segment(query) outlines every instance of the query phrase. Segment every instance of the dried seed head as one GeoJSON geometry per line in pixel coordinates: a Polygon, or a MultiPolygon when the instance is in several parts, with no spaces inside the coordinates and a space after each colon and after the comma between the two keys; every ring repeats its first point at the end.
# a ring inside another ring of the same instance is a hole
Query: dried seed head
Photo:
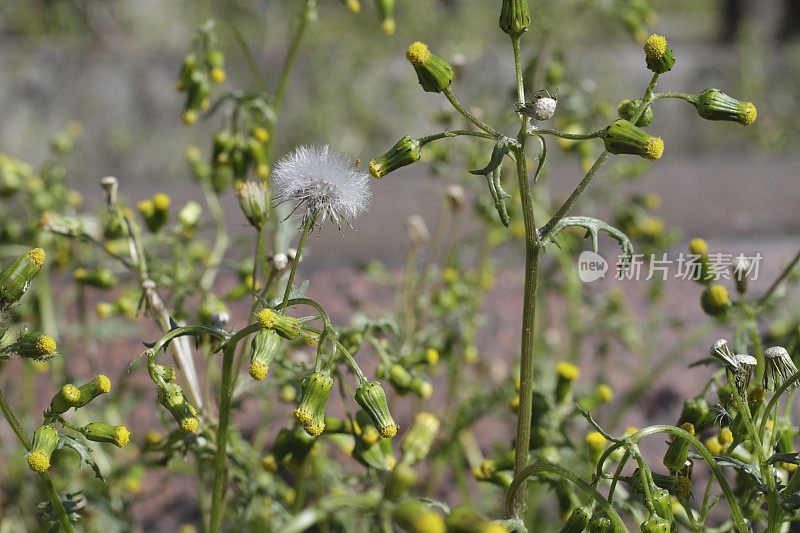
{"type": "Polygon", "coordinates": [[[413,247],[419,247],[427,244],[430,240],[430,234],[424,219],[419,215],[411,215],[406,220],[406,229],[413,247]]]}
{"type": "MultiPolygon", "coordinates": [[[[774,390],[780,386],[798,372],[796,367],[790,356],[785,348],[778,346],[774,346],[764,350],[765,370],[763,381],[763,386],[765,389],[774,390]]],[[[796,379],[791,386],[796,388],[799,386],[796,379]]]]}

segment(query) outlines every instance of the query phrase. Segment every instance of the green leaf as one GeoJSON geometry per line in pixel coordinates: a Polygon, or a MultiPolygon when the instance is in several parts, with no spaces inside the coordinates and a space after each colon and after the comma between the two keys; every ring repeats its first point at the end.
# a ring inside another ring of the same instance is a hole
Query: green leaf
{"type": "Polygon", "coordinates": [[[57,449],[70,448],[78,453],[82,462],[90,466],[99,480],[106,482],[98,466],[91,455],[92,449],[69,435],[60,434],[57,449]]]}
{"type": "Polygon", "coordinates": [[[599,245],[598,240],[599,232],[603,231],[616,240],[621,246],[626,261],[631,260],[633,253],[633,246],[630,240],[625,233],[601,220],[595,218],[582,216],[576,216],[574,217],[564,217],[554,226],[547,241],[543,244],[555,243],[555,236],[563,229],[570,226],[576,226],[585,228],[588,234],[592,239],[592,249],[597,254],[599,245]]]}

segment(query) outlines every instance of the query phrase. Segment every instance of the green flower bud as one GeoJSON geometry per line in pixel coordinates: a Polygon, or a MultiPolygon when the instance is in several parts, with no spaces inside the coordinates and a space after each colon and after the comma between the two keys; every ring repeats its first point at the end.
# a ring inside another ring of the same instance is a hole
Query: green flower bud
{"type": "Polygon", "coordinates": [[[274,330],[268,329],[262,329],[255,334],[251,342],[251,363],[249,369],[249,373],[253,379],[260,381],[264,379],[267,375],[270,363],[279,350],[281,342],[281,338],[274,330]]]}
{"type": "MultiPolygon", "coordinates": [[[[394,364],[389,367],[386,378],[396,391],[401,394],[405,394],[410,391],[410,387],[414,378],[406,368],[398,364],[394,364]]],[[[381,370],[379,377],[383,377],[383,370],[381,370]]]]}
{"type": "Polygon", "coordinates": [[[194,179],[201,182],[209,178],[211,174],[211,170],[209,166],[203,158],[200,149],[195,146],[188,146],[185,152],[185,157],[194,179]]]}
{"type": "Polygon", "coordinates": [[[399,168],[415,163],[420,159],[421,153],[421,146],[419,140],[406,136],[400,140],[388,151],[383,155],[370,161],[369,168],[370,173],[375,177],[379,179],[385,175],[399,168]]]}
{"type": "Polygon", "coordinates": [[[190,77],[187,92],[187,97],[182,118],[186,124],[193,124],[198,119],[198,111],[204,109],[208,106],[208,97],[211,89],[208,77],[205,73],[198,70],[195,70],[190,77]]]}
{"type": "Polygon", "coordinates": [[[579,369],[574,365],[570,363],[561,361],[556,366],[556,370],[557,376],[554,394],[556,403],[564,402],[571,395],[572,385],[579,375],[579,369]]]}
{"type": "Polygon", "coordinates": [[[531,24],[530,11],[528,5],[527,0],[503,0],[499,22],[499,26],[502,31],[513,37],[517,37],[522,33],[528,30],[531,24]]]}
{"type": "Polygon", "coordinates": [[[74,271],[74,279],[78,284],[91,286],[100,289],[110,289],[116,286],[118,282],[118,278],[108,269],[102,268],[89,271],[83,268],[79,268],[74,271]]]}
{"type": "Polygon", "coordinates": [[[94,422],[80,429],[81,433],[90,441],[99,442],[112,443],[119,447],[123,447],[129,442],[130,432],[124,425],[114,426],[107,424],[98,422],[94,422]]]}
{"type": "Polygon", "coordinates": [[[428,46],[418,41],[411,44],[406,53],[406,57],[413,67],[417,75],[418,80],[424,91],[429,92],[442,92],[450,86],[454,74],[451,66],[444,60],[429,51],[428,46]]]}
{"type": "Polygon", "coordinates": [[[270,216],[271,192],[267,184],[263,182],[256,183],[248,181],[237,183],[236,188],[236,196],[243,213],[251,225],[256,228],[261,228],[270,216]]]}
{"type": "Polygon", "coordinates": [[[710,411],[707,401],[701,397],[696,397],[685,400],[677,425],[680,425],[687,422],[692,424],[696,427],[702,426],[704,422],[709,415],[710,411]]]}
{"type": "Polygon", "coordinates": [[[384,499],[390,501],[397,501],[417,482],[417,472],[410,466],[403,462],[397,464],[389,475],[384,488],[384,499]]]}
{"type": "Polygon", "coordinates": [[[657,516],[667,520],[670,524],[674,523],[674,519],[672,507],[672,500],[668,491],[659,488],[651,492],[653,507],[657,516]]]}
{"type": "Polygon", "coordinates": [[[390,413],[385,393],[379,382],[375,381],[364,381],[359,386],[355,392],[354,397],[359,406],[365,410],[378,430],[381,437],[386,438],[391,438],[397,433],[398,427],[390,413]]]}
{"type": "Polygon", "coordinates": [[[360,410],[356,413],[356,421],[361,431],[360,438],[355,438],[352,454],[353,458],[369,468],[384,471],[391,471],[397,464],[392,447],[392,443],[390,439],[381,439],[368,416],[364,411],[360,410]]]}
{"type": "Polygon", "coordinates": [[[192,76],[197,69],[198,63],[196,55],[191,52],[184,57],[175,86],[176,90],[181,91],[185,91],[191,82],[192,76]]]}
{"type": "Polygon", "coordinates": [[[606,148],[610,153],[619,155],[624,154],[637,155],[646,159],[653,160],[659,159],[663,155],[664,145],[662,139],[658,137],[654,137],[646,133],[626,120],[621,119],[614,122],[607,127],[603,135],[603,140],[606,148]]]}
{"type": "Polygon", "coordinates": [[[22,295],[26,292],[32,280],[38,273],[45,259],[45,251],[41,248],[35,248],[20,256],[0,273],[0,308],[14,303],[20,299],[22,295]]]}
{"type": "Polygon", "coordinates": [[[412,392],[418,396],[423,399],[427,399],[432,395],[433,389],[432,384],[428,381],[416,375],[411,381],[408,388],[412,392]]]}
{"type": "Polygon", "coordinates": [[[225,63],[225,57],[223,52],[219,50],[209,50],[206,55],[206,62],[209,68],[209,76],[213,82],[220,83],[225,80],[226,74],[224,69],[225,63]]]}
{"type": "Polygon", "coordinates": [[[757,110],[754,104],[750,102],[741,102],[714,88],[710,88],[694,96],[693,102],[700,116],[705,119],[710,120],[718,120],[738,122],[743,125],[749,125],[755,121],[757,117],[757,110]]]}
{"type": "Polygon", "coordinates": [[[470,506],[462,505],[453,508],[445,520],[447,531],[454,533],[505,533],[507,530],[501,525],[492,523],[470,506]]]}
{"type": "Polygon", "coordinates": [[[641,533],[668,533],[671,531],[672,525],[670,521],[655,515],[651,515],[640,525],[641,533]]]}
{"type": "Polygon", "coordinates": [[[288,340],[294,340],[300,333],[300,323],[296,318],[280,314],[270,309],[265,309],[259,312],[256,318],[259,324],[263,328],[272,329],[282,337],[288,340]]]}
{"type": "Polygon", "coordinates": [[[661,74],[668,72],[674,65],[675,61],[673,52],[667,45],[666,39],[662,36],[653,34],[644,42],[643,46],[646,58],[646,64],[648,69],[656,73],[661,74]]]}
{"type": "Polygon", "coordinates": [[[57,355],[57,343],[52,337],[44,335],[36,331],[23,330],[18,337],[16,342],[1,351],[12,352],[16,352],[20,357],[31,360],[42,361],[49,359],[57,355]]]}
{"type": "Polygon", "coordinates": [[[30,469],[40,473],[49,470],[51,457],[58,443],[59,437],[58,433],[55,428],[49,425],[43,425],[35,430],[32,447],[30,451],[27,455],[27,461],[30,469]]]}
{"type": "Polygon", "coordinates": [[[78,408],[81,402],[80,390],[72,384],[66,384],[58,391],[52,399],[48,410],[49,414],[54,415],[61,414],[67,411],[71,408],[78,408]]]}
{"type": "Polygon", "coordinates": [[[586,505],[577,507],[572,511],[569,517],[560,531],[560,533],[582,533],[588,526],[591,515],[591,505],[586,505]]]}
{"type": "MultiPolygon", "coordinates": [[[[381,19],[381,29],[385,34],[389,35],[393,34],[396,28],[396,23],[394,17],[395,0],[375,0],[375,4],[381,19]]],[[[351,11],[352,7],[350,7],[351,11]]]]}
{"type": "Polygon", "coordinates": [[[425,458],[428,454],[438,431],[440,423],[437,417],[431,413],[423,412],[419,412],[415,417],[411,427],[405,436],[401,445],[401,450],[404,455],[403,460],[409,464],[413,464],[420,461],[425,458]]]}
{"type": "Polygon", "coordinates": [[[83,407],[98,396],[109,392],[111,388],[111,383],[109,378],[104,375],[99,375],[93,380],[79,387],[80,398],[76,408],[83,407]]]}
{"type": "MultiPolygon", "coordinates": [[[[641,100],[628,100],[626,99],[620,103],[617,109],[620,118],[626,120],[631,121],[642,102],[641,100]]],[[[654,114],[652,107],[648,106],[642,115],[634,125],[638,127],[647,127],[652,121],[654,114]]]]}
{"type": "Polygon", "coordinates": [[[715,284],[708,287],[703,293],[701,297],[701,308],[710,316],[720,317],[724,315],[731,304],[729,293],[725,287],[719,284],[715,284]]]}
{"type": "Polygon", "coordinates": [[[166,365],[155,364],[153,370],[154,374],[158,376],[166,382],[169,383],[174,382],[177,376],[174,367],[166,365]]]}
{"type": "MultiPolygon", "coordinates": [[[[681,437],[675,436],[669,445],[663,459],[663,464],[671,473],[679,471],[683,468],[686,462],[690,445],[689,441],[681,437]]],[[[680,427],[692,435],[696,434],[693,424],[686,422],[680,427]]]]}
{"type": "Polygon", "coordinates": [[[397,526],[407,533],[445,533],[446,529],[445,521],[440,514],[420,501],[414,500],[408,500],[396,505],[392,512],[392,519],[397,526]]]}
{"type": "Polygon", "coordinates": [[[167,383],[165,388],[159,388],[158,395],[158,401],[168,410],[179,425],[180,430],[185,433],[195,433],[199,427],[199,422],[195,408],[189,404],[181,387],[172,383],[167,383]]]}
{"type": "Polygon", "coordinates": [[[602,509],[597,509],[593,514],[590,520],[589,519],[588,529],[590,533],[616,533],[615,529],[611,521],[602,509]]]}
{"type": "Polygon", "coordinates": [[[305,430],[310,436],[319,436],[325,428],[325,409],[333,383],[330,373],[326,371],[319,371],[304,379],[301,384],[301,400],[294,412],[295,419],[305,430]]]}

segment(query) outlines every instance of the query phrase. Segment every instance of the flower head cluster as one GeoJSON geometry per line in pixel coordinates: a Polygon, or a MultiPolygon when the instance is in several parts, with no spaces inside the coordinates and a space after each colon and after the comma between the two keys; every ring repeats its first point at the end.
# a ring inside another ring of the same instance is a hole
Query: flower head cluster
{"type": "Polygon", "coordinates": [[[371,196],[367,174],[358,171],[351,161],[332,151],[329,147],[302,146],[285,156],[277,163],[273,177],[274,199],[277,204],[289,202],[294,204],[294,211],[302,209],[302,219],[304,223],[322,224],[327,217],[341,229],[342,220],[348,224],[368,207],[371,196]]]}

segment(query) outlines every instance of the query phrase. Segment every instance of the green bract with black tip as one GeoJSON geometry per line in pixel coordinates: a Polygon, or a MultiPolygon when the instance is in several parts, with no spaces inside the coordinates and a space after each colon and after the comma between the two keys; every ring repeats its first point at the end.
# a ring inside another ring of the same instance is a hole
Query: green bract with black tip
{"type": "Polygon", "coordinates": [[[559,533],[581,533],[586,529],[589,523],[591,515],[591,506],[587,505],[577,507],[572,511],[569,517],[561,529],[559,533]]]}
{"type": "Polygon", "coordinates": [[[301,386],[301,400],[294,412],[295,419],[305,430],[310,436],[319,436],[325,428],[325,409],[333,383],[333,379],[328,371],[319,371],[303,379],[301,386]]]}
{"type": "Polygon", "coordinates": [[[267,374],[272,360],[279,350],[281,342],[281,337],[273,329],[262,329],[255,334],[251,342],[251,363],[249,367],[249,374],[256,380],[261,380],[265,378],[267,374]]]}
{"type": "Polygon", "coordinates": [[[189,404],[181,387],[172,383],[167,383],[165,388],[159,388],[158,397],[158,401],[168,410],[179,425],[181,431],[185,433],[195,433],[199,426],[199,421],[196,416],[197,413],[195,408],[189,404]]]}
{"type": "Polygon", "coordinates": [[[671,531],[672,525],[670,521],[659,516],[653,515],[645,520],[640,526],[641,532],[644,533],[668,533],[671,531]]]}
{"type": "Polygon", "coordinates": [[[591,533],[616,533],[613,525],[611,521],[603,510],[597,509],[589,521],[588,530],[591,533]]]}
{"type": "Polygon", "coordinates": [[[624,154],[637,155],[649,160],[657,160],[663,155],[664,145],[662,139],[658,137],[653,137],[640,129],[627,120],[619,119],[608,126],[602,135],[606,150],[613,154],[624,154]]]}
{"type": "Polygon", "coordinates": [[[672,507],[672,498],[668,491],[659,488],[651,493],[653,508],[656,514],[660,517],[667,520],[670,524],[674,524],[674,519],[672,507]]]}
{"type": "Polygon", "coordinates": [[[406,57],[412,65],[417,75],[419,83],[426,92],[441,92],[448,88],[452,81],[454,74],[451,66],[441,58],[430,52],[427,45],[418,41],[411,44],[406,53],[406,57]]]}
{"type": "Polygon", "coordinates": [[[19,300],[29,287],[32,280],[37,275],[43,264],[46,254],[42,248],[35,248],[20,256],[0,273],[0,308],[14,303],[19,300]]]}
{"type": "Polygon", "coordinates": [[[516,37],[528,30],[531,24],[530,12],[527,0],[503,0],[499,22],[499,26],[501,30],[512,37],[516,37]]]}
{"type": "MultiPolygon", "coordinates": [[[[672,442],[670,443],[663,459],[663,463],[671,473],[679,471],[684,467],[687,459],[690,445],[689,441],[679,436],[675,436],[672,442]]],[[[681,425],[681,429],[686,431],[693,436],[695,433],[694,425],[688,422],[681,425]]]]}
{"type": "Polygon", "coordinates": [[[354,395],[355,400],[369,415],[378,430],[379,434],[384,438],[391,438],[397,433],[398,427],[391,415],[384,390],[378,381],[365,381],[360,384],[354,395]]]}
{"type": "Polygon", "coordinates": [[[370,161],[369,166],[369,170],[372,176],[380,179],[385,175],[399,168],[415,163],[420,159],[421,153],[421,147],[420,140],[407,136],[399,140],[391,149],[381,156],[370,161]]]}
{"type": "Polygon", "coordinates": [[[703,119],[712,120],[730,121],[745,125],[753,124],[757,117],[757,110],[754,104],[750,102],[743,102],[735,99],[715,88],[709,88],[693,97],[693,103],[699,114],[703,119]]]}

